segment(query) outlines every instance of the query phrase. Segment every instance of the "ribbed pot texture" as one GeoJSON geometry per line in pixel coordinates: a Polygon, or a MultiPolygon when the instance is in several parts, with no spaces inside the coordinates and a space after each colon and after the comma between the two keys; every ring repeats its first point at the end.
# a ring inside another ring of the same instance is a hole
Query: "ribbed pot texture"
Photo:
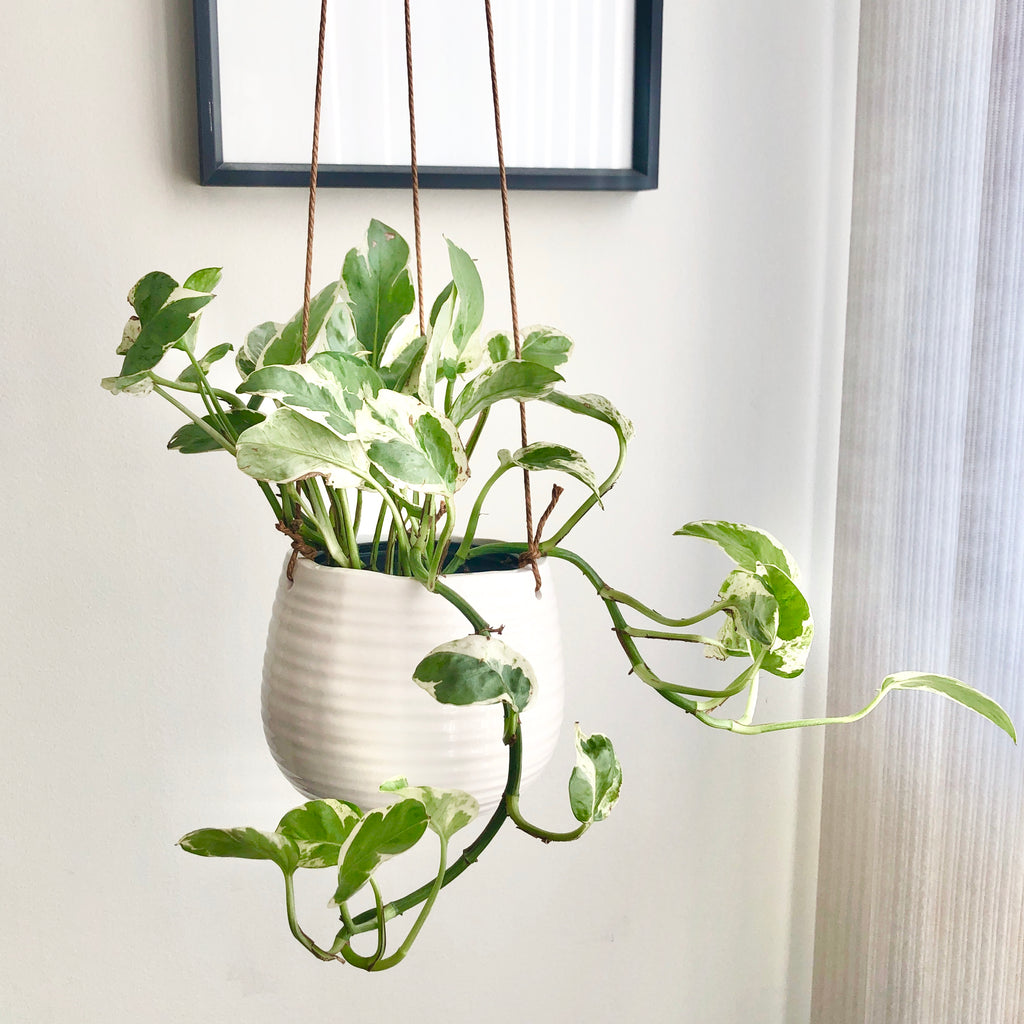
{"type": "MultiPolygon", "coordinates": [[[[462,789],[476,796],[484,814],[496,806],[505,785],[508,763],[501,706],[453,707],[439,704],[411,679],[415,666],[433,647],[471,632],[468,622],[446,599],[430,593],[414,579],[325,566],[300,557],[295,564],[291,585],[283,571],[272,612],[263,672],[262,709],[266,739],[275,760],[289,781],[305,796],[348,799],[365,809],[383,804],[380,783],[401,774],[413,784],[462,789]]],[[[563,716],[564,678],[556,597],[550,574],[542,567],[543,589],[537,599],[529,569],[460,574],[445,579],[494,626],[504,625],[503,639],[527,658],[537,674],[538,688],[523,715],[524,785],[541,771],[553,753],[563,716]]]]}

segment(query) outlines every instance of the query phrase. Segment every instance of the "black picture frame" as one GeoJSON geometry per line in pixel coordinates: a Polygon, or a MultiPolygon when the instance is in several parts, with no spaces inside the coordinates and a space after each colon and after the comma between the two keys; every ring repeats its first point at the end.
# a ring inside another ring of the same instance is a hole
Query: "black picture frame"
{"type": "MultiPolygon", "coordinates": [[[[635,191],[657,189],[658,177],[663,0],[636,0],[635,37],[632,167],[603,169],[508,167],[507,178],[510,188],[536,190],[635,191]]],[[[194,0],[194,20],[199,148],[199,178],[201,185],[309,187],[309,164],[233,163],[224,161],[222,147],[217,22],[217,0],[194,0]]],[[[410,188],[411,170],[398,166],[320,164],[318,171],[318,187],[410,188]]],[[[418,183],[425,188],[498,189],[496,168],[420,166],[418,183]]]]}

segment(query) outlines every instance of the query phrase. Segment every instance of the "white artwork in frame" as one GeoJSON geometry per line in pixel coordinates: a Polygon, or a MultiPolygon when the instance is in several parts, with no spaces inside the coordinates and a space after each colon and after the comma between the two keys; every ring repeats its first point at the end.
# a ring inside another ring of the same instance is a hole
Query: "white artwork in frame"
{"type": "MultiPolygon", "coordinates": [[[[660,67],[661,0],[492,0],[505,155],[513,188],[639,189],[656,187],[660,67]]],[[[312,0],[195,0],[197,68],[202,182],[206,184],[305,185],[308,175],[320,5],[312,0]]],[[[403,0],[332,0],[328,6],[319,159],[321,185],[404,186],[409,182],[409,141],[403,0]]],[[[414,0],[412,7],[417,145],[422,184],[428,187],[495,187],[498,179],[483,0],[414,0]]]]}

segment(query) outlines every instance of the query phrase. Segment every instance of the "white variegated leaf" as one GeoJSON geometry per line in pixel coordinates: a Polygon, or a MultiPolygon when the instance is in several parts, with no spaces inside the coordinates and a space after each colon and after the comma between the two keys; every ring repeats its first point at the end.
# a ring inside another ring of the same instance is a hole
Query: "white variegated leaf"
{"type": "Polygon", "coordinates": [[[438,646],[422,659],[414,671],[413,679],[440,703],[463,706],[506,702],[519,712],[526,707],[537,685],[535,672],[525,658],[497,637],[473,634],[438,646]]]}
{"type": "Polygon", "coordinates": [[[456,832],[470,824],[479,814],[479,802],[469,793],[459,790],[450,790],[421,786],[410,786],[406,778],[391,779],[380,786],[382,792],[394,794],[396,798],[406,798],[418,800],[424,805],[427,815],[429,828],[446,840],[450,839],[456,832]]]}
{"type": "Polygon", "coordinates": [[[366,395],[363,407],[356,412],[356,423],[359,436],[371,461],[396,484],[426,493],[454,494],[466,481],[469,475],[468,460],[455,426],[445,417],[412,396],[383,389],[375,396],[366,395]]]}
{"type": "Polygon", "coordinates": [[[323,475],[337,487],[360,486],[369,470],[369,464],[361,447],[355,442],[344,440],[328,428],[312,421],[288,408],[280,408],[275,410],[262,422],[246,430],[239,436],[236,446],[236,459],[240,469],[256,479],[277,483],[285,483],[315,475],[323,475]]]}

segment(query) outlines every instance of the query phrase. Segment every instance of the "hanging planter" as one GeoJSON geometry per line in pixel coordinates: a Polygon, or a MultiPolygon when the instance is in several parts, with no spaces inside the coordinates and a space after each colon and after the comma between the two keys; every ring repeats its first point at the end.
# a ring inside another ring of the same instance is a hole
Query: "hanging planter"
{"type": "MultiPolygon", "coordinates": [[[[281,576],[270,625],[263,674],[262,703],[265,734],[274,759],[290,782],[307,797],[339,797],[366,808],[379,800],[381,782],[399,776],[429,780],[438,787],[470,792],[484,814],[493,811],[504,791],[508,760],[500,743],[502,712],[498,705],[462,707],[439,703],[409,682],[423,654],[465,631],[461,612],[413,578],[329,566],[299,558],[290,581],[285,568],[281,576]]],[[[542,566],[543,600],[536,599],[532,572],[508,558],[491,560],[505,565],[447,576],[443,582],[504,629],[501,636],[526,658],[543,683],[521,716],[530,738],[523,765],[522,785],[527,786],[552,758],[561,725],[564,697],[561,639],[554,589],[546,566],[542,566]]]]}
{"type": "MultiPolygon", "coordinates": [[[[188,417],[168,445],[182,453],[227,452],[266,496],[278,528],[293,542],[273,613],[264,678],[264,716],[269,744],[284,772],[310,800],[285,814],[275,829],[204,828],[182,837],[181,848],[196,855],[273,861],[283,873],[291,934],[314,956],[377,971],[398,965],[410,948],[440,892],[481,856],[506,822],[546,843],[572,841],[609,815],[619,795],[623,773],[608,736],[575,730],[576,763],[566,787],[573,826],[560,832],[531,822],[520,804],[522,786],[549,758],[561,713],[561,673],[553,595],[544,560],[571,564],[590,585],[637,682],[703,725],[744,735],[859,720],[895,689],[928,690],[959,702],[1016,737],[1006,711],[985,695],[951,677],[911,671],[889,675],[864,709],[844,717],[758,722],[758,689],[763,675],[790,679],[802,673],[814,630],[793,557],[770,533],[729,521],[696,521],[675,532],[716,544],[731,569],[707,606],[689,614],[663,614],[604,580],[591,563],[563,543],[580,521],[602,503],[623,471],[632,425],[605,397],[563,389],[573,342],[555,327],[518,328],[492,41],[491,60],[513,329],[484,334],[484,295],[473,258],[452,242],[447,243],[451,279],[426,312],[422,284],[413,288],[408,245],[395,229],[372,220],[363,247],[348,251],[340,278],[313,296],[309,287],[316,166],[315,130],[304,308],[286,323],[262,322],[235,352],[238,386],[215,385],[213,368],[232,348],[223,344],[197,355],[199,319],[221,277],[219,270],[201,269],[179,284],[162,271],[145,275],[128,294],[134,311],[118,348],[124,364],[103,386],[114,393],[157,393],[188,417]],[[582,454],[557,441],[527,439],[524,408],[535,401],[602,423],[614,441],[615,462],[599,476],[582,454]],[[739,669],[724,687],[671,682],[652,671],[639,646],[653,640],[683,643],[739,669]],[[299,869],[328,869],[340,926],[332,941],[319,945],[298,923],[292,890],[299,869]],[[525,539],[476,542],[478,523],[493,490],[507,473],[524,476],[525,539]],[[415,846],[429,830],[438,838],[439,860],[435,875],[410,893],[384,898],[376,872],[382,862],[415,846]],[[519,444],[492,441],[485,430],[493,407],[518,402],[522,414],[519,444]],[[529,474],[552,473],[575,492],[560,505],[560,483],[534,525],[529,474]],[[455,836],[472,825],[483,807],[488,816],[456,856],[448,850],[455,836]],[[416,907],[419,913],[398,944],[388,923],[416,907]],[[472,503],[462,499],[471,464],[483,481],[472,503]],[[466,572],[493,559],[512,563],[506,572],[466,572]],[[364,953],[353,948],[365,932],[377,939],[364,953]]],[[[420,241],[413,132],[414,217],[418,281],[420,241]]]]}

